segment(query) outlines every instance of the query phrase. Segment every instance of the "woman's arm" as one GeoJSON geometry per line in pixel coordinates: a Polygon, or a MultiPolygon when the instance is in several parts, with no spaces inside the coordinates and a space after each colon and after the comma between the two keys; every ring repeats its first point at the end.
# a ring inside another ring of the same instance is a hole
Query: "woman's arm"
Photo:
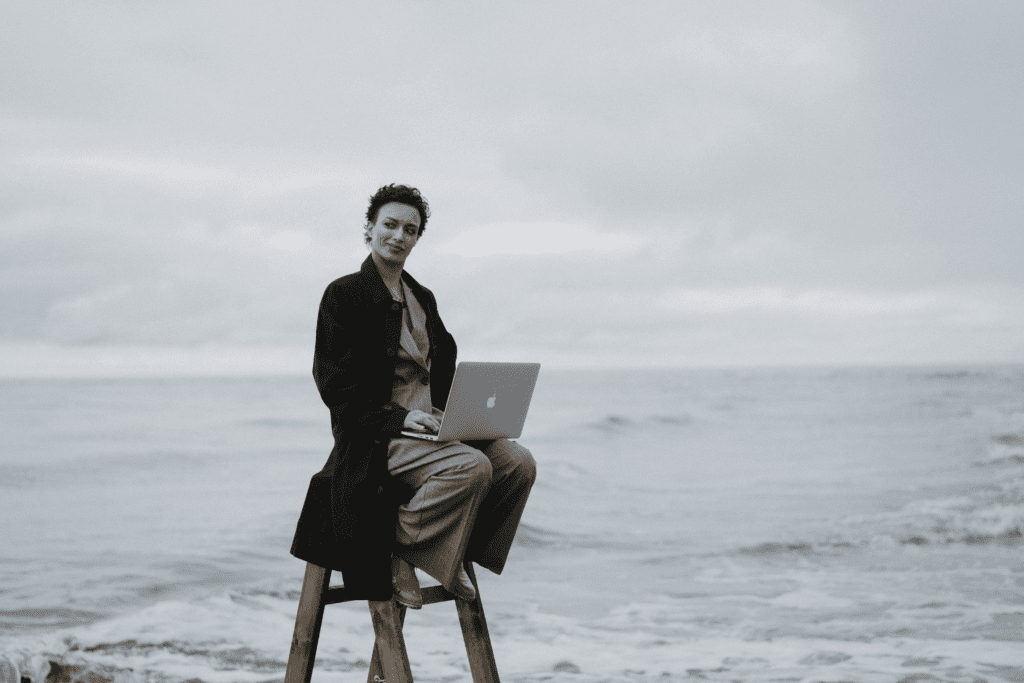
{"type": "Polygon", "coordinates": [[[313,375],[322,399],[345,428],[364,430],[373,433],[399,433],[409,411],[396,402],[381,399],[390,397],[390,378],[373,377],[371,359],[367,358],[357,335],[366,336],[368,332],[359,307],[350,298],[338,295],[337,287],[332,284],[325,292],[319,307],[313,368],[313,375]]]}

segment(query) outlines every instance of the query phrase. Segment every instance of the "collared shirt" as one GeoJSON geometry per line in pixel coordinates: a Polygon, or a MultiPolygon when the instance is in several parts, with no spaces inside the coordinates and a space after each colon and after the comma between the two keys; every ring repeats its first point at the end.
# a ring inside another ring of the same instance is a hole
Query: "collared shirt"
{"type": "Polygon", "coordinates": [[[402,281],[406,305],[403,309],[402,331],[396,361],[392,389],[392,401],[398,403],[408,410],[419,410],[429,413],[433,413],[430,386],[430,345],[426,325],[427,315],[406,283],[402,281]]]}

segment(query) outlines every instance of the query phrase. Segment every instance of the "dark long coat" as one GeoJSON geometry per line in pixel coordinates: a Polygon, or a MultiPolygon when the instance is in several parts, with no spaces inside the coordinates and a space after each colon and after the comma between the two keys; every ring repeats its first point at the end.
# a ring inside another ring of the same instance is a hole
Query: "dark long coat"
{"type": "MultiPolygon", "coordinates": [[[[344,584],[362,598],[385,600],[392,595],[390,556],[394,543],[398,506],[413,493],[389,476],[387,465],[389,440],[400,432],[408,411],[391,399],[393,377],[402,324],[402,307],[394,302],[369,255],[359,271],[335,280],[326,289],[319,308],[313,374],[322,399],[329,409],[335,444],[323,469],[312,477],[290,552],[302,560],[342,572],[344,584]]],[[[455,373],[456,345],[440,319],[434,295],[405,272],[402,277],[426,313],[431,363],[430,383],[432,404],[444,409],[455,373]]]]}

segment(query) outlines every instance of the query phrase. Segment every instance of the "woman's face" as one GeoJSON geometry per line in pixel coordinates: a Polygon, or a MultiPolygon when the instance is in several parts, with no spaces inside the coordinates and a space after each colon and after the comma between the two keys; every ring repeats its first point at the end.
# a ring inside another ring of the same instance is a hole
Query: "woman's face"
{"type": "Polygon", "coordinates": [[[376,222],[372,224],[369,231],[371,252],[380,260],[396,265],[404,265],[405,260],[417,242],[420,228],[420,217],[416,208],[405,204],[392,202],[383,206],[378,210],[376,222]]]}

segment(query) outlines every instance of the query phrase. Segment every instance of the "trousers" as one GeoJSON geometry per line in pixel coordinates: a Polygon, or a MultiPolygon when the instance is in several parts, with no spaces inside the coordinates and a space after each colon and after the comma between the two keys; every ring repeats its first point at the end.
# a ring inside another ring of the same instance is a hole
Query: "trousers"
{"type": "Polygon", "coordinates": [[[396,530],[396,554],[435,578],[445,587],[452,587],[465,557],[500,575],[503,569],[531,489],[536,478],[536,464],[530,451],[513,441],[500,439],[492,441],[450,442],[443,444],[430,444],[434,450],[392,448],[388,463],[390,474],[415,491],[411,499],[399,508],[396,530]],[[411,457],[418,450],[420,457],[411,457]]]}

